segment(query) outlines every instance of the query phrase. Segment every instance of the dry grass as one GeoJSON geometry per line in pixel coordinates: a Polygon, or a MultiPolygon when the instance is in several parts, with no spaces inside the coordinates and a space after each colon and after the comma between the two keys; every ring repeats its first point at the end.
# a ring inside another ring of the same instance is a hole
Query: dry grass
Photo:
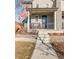
{"type": "Polygon", "coordinates": [[[22,41],[24,42],[20,41],[16,41],[15,44],[16,45],[15,52],[15,59],[30,59],[35,46],[35,43],[30,42],[26,42],[22,41]]]}

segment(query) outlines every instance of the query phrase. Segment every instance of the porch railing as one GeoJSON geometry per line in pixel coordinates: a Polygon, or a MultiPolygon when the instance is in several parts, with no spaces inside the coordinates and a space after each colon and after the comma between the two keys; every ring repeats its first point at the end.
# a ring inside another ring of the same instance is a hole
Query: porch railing
{"type": "Polygon", "coordinates": [[[47,28],[50,29],[54,29],[54,23],[53,22],[51,23],[47,23],[47,28]]]}
{"type": "Polygon", "coordinates": [[[39,29],[41,27],[40,24],[41,23],[31,23],[31,28],[34,29],[39,29]]]}
{"type": "Polygon", "coordinates": [[[54,23],[48,23],[46,24],[47,28],[44,27],[44,24],[36,23],[31,23],[30,27],[32,28],[30,29],[54,29],[54,23]]]}

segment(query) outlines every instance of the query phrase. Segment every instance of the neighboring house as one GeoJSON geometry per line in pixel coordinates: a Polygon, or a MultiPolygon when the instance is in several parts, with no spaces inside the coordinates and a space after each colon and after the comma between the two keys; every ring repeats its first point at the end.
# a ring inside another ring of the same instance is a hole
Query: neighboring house
{"type": "Polygon", "coordinates": [[[64,4],[64,0],[24,0],[23,4],[25,8],[28,7],[29,11],[26,12],[29,12],[27,26],[28,30],[36,29],[39,30],[37,29],[41,30],[42,29],[47,30],[51,31],[49,30],[56,31],[63,31],[64,27],[64,6],[63,8],[64,4]],[[30,14],[30,18],[29,16],[30,14]]]}

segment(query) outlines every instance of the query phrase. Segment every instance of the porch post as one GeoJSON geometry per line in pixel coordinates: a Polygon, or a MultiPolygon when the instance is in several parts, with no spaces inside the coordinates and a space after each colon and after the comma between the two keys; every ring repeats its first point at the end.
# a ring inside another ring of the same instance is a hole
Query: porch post
{"type": "Polygon", "coordinates": [[[27,27],[27,31],[30,32],[30,20],[29,22],[30,19],[29,14],[29,10],[28,12],[28,18],[27,27]]]}
{"type": "Polygon", "coordinates": [[[56,10],[54,13],[54,28],[56,31],[56,10]]]}

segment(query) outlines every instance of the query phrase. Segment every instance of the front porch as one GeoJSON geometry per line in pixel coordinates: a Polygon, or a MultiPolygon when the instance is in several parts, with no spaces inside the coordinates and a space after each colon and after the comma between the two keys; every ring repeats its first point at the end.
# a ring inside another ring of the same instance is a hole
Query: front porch
{"type": "Polygon", "coordinates": [[[55,10],[56,12],[57,8],[32,8],[31,11],[30,25],[30,29],[47,29],[56,30],[56,19],[55,10]]]}
{"type": "Polygon", "coordinates": [[[30,26],[31,29],[54,29],[54,13],[36,13],[31,15],[30,26]]]}

